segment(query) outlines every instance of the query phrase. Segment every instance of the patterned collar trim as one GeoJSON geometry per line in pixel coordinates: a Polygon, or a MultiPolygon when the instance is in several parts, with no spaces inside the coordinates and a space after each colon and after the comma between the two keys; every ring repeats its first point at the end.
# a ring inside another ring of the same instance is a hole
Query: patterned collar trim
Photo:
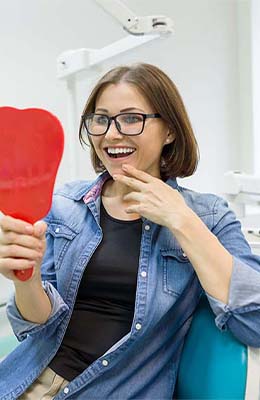
{"type": "Polygon", "coordinates": [[[102,174],[94,184],[91,189],[87,192],[83,198],[84,203],[87,204],[92,201],[94,201],[100,196],[104,183],[110,178],[111,178],[110,174],[107,172],[106,172],[102,174]]]}

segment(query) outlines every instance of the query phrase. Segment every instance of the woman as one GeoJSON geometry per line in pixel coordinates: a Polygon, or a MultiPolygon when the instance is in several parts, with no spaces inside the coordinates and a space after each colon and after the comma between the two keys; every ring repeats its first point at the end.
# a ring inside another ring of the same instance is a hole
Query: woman
{"type": "Polygon", "coordinates": [[[204,291],[216,316],[216,324],[221,329],[230,329],[237,338],[247,345],[260,346],[260,259],[253,255],[241,232],[240,225],[224,200],[214,195],[197,193],[179,186],[175,178],[194,174],[198,159],[197,144],[181,98],[173,82],[157,67],[145,63],[131,66],[114,68],[101,79],[92,92],[83,112],[80,128],[80,141],[90,141],[92,162],[96,172],[102,172],[94,182],[74,182],[57,191],[54,197],[52,208],[45,220],[33,226],[7,216],[1,219],[0,271],[15,282],[15,296],[8,306],[8,315],[18,339],[24,342],[0,364],[0,399],[7,400],[17,398],[24,399],[77,399],[172,399],[182,345],[201,295],[204,291]],[[11,270],[33,266],[34,276],[27,282],[18,282],[11,270]],[[47,247],[45,243],[46,225],[47,229],[47,247]]]}

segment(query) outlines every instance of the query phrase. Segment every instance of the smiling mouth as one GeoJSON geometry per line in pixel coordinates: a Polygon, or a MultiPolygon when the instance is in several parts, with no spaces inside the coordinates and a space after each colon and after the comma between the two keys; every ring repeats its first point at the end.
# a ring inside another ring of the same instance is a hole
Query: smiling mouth
{"type": "Polygon", "coordinates": [[[105,150],[107,154],[110,158],[125,158],[129,156],[135,152],[137,150],[134,148],[124,148],[120,149],[110,148],[105,148],[105,150]]]}

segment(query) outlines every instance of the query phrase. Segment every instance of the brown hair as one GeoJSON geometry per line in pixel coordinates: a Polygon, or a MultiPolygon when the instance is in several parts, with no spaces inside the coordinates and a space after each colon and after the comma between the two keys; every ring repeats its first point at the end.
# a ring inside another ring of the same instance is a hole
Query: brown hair
{"type": "MultiPolygon", "coordinates": [[[[153,108],[155,112],[160,114],[162,118],[168,126],[170,131],[175,134],[175,140],[171,143],[164,146],[161,157],[161,175],[164,180],[170,177],[186,177],[191,175],[195,172],[199,158],[199,152],[198,147],[191,124],[181,97],[175,85],[167,75],[157,67],[153,65],[143,63],[140,63],[129,66],[121,66],[114,68],[105,74],[98,82],[92,91],[84,108],[83,115],[95,112],[96,103],[98,96],[105,87],[110,84],[116,84],[122,82],[128,83],[135,86],[153,108]]],[[[99,159],[89,138],[91,149],[91,159],[95,172],[101,172],[106,169],[99,159]]],[[[82,133],[83,129],[83,121],[81,120],[79,131],[79,136],[81,144],[86,144],[82,133]]]]}

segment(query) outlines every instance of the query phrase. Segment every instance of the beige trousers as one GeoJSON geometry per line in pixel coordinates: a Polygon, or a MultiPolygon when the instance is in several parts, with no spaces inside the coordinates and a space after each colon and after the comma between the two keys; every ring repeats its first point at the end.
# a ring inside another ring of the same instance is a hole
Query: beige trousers
{"type": "Polygon", "coordinates": [[[52,400],[61,390],[65,388],[65,387],[69,382],[57,374],[52,370],[48,366],[43,372],[34,382],[27,390],[23,395],[19,397],[19,400],[52,400]]]}

